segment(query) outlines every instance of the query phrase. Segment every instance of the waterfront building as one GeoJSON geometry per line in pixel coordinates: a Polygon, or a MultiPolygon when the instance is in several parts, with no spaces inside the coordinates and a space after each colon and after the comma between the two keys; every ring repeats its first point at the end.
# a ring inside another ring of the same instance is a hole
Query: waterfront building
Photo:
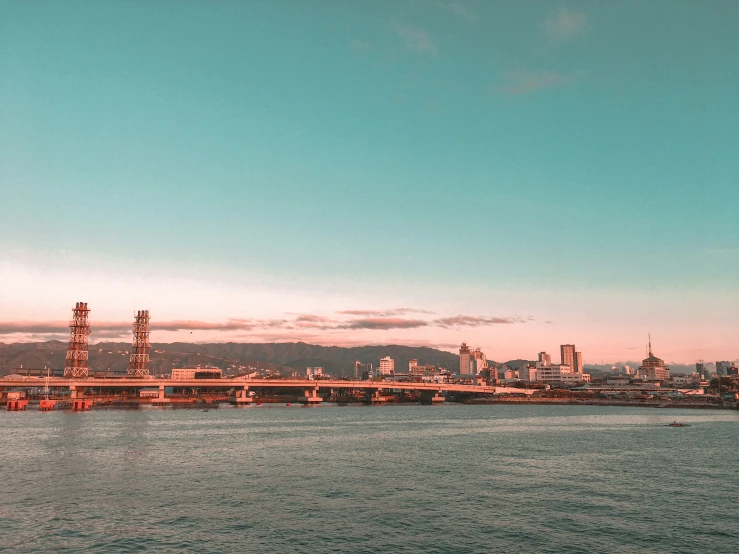
{"type": "Polygon", "coordinates": [[[418,360],[416,359],[410,359],[408,364],[409,368],[409,374],[414,374],[414,370],[418,365],[418,360]]]}
{"type": "Polygon", "coordinates": [[[470,375],[470,350],[467,344],[464,341],[461,345],[459,352],[460,362],[460,367],[459,374],[462,376],[470,375]]]}
{"type": "Polygon", "coordinates": [[[380,375],[394,375],[394,361],[389,355],[380,359],[379,372],[380,375]]]}
{"type": "Polygon", "coordinates": [[[641,365],[637,371],[637,376],[643,379],[652,380],[664,380],[669,378],[669,368],[665,366],[665,364],[663,360],[653,355],[651,343],[651,339],[650,337],[648,349],[648,357],[643,360],[641,365]]]}

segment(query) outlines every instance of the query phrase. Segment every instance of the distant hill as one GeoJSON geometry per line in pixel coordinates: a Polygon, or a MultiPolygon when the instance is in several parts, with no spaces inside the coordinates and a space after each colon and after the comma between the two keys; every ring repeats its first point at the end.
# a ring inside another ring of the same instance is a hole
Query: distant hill
{"type": "MultiPolygon", "coordinates": [[[[355,360],[372,364],[377,369],[380,357],[389,356],[393,358],[397,372],[407,372],[409,360],[415,358],[422,364],[432,364],[453,370],[458,369],[459,355],[427,347],[413,347],[398,345],[374,345],[348,348],[344,347],[314,345],[299,342],[295,343],[212,343],[204,344],[182,343],[152,343],[151,356],[151,373],[167,373],[174,367],[190,367],[207,364],[225,369],[233,365],[257,367],[267,369],[282,369],[286,372],[301,371],[306,367],[322,366],[328,374],[353,376],[355,360]]],[[[45,367],[59,369],[64,367],[67,345],[59,340],[36,343],[0,344],[0,374],[7,374],[22,367],[26,369],[41,369],[45,367]]],[[[131,344],[122,342],[107,342],[91,345],[89,351],[89,364],[91,369],[100,371],[107,370],[123,373],[127,369],[131,344]]]]}
{"type": "MultiPolygon", "coordinates": [[[[594,376],[607,375],[612,373],[612,367],[615,366],[622,369],[626,364],[634,370],[641,366],[642,361],[627,361],[625,362],[618,362],[611,364],[585,364],[584,367],[585,372],[589,372],[594,376]]],[[[690,374],[696,370],[695,364],[689,364],[671,363],[666,361],[665,365],[669,367],[672,374],[678,374],[683,373],[690,374]]],[[[715,363],[711,362],[705,362],[705,367],[707,371],[711,372],[715,371],[715,363]]]]}
{"type": "Polygon", "coordinates": [[[532,364],[536,362],[530,360],[516,359],[517,360],[511,360],[507,361],[504,365],[510,369],[519,371],[525,368],[528,364],[532,364]]]}

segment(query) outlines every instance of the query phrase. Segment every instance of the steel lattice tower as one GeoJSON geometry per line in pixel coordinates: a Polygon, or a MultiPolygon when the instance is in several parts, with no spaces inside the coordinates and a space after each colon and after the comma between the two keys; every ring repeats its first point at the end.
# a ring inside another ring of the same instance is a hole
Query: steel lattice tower
{"type": "Polygon", "coordinates": [[[80,378],[84,378],[88,377],[89,368],[88,363],[88,337],[90,333],[90,328],[88,318],[89,310],[86,302],[77,302],[73,312],[73,317],[70,323],[70,336],[66,358],[64,373],[64,377],[80,378]]]}
{"type": "Polygon", "coordinates": [[[132,349],[129,362],[128,375],[135,377],[145,377],[149,376],[150,361],[149,352],[151,346],[149,340],[149,310],[143,310],[137,312],[135,316],[132,349]]]}

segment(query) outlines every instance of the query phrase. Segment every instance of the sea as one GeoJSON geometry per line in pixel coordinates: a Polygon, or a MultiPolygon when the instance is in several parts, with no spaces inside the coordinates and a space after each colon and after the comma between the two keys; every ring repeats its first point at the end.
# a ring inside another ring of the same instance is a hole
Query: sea
{"type": "Polygon", "coordinates": [[[739,551],[739,412],[591,406],[445,404],[440,406],[251,406],[247,408],[110,410],[93,408],[91,412],[0,412],[0,552],[118,552],[483,553],[487,552],[734,553],[739,551]],[[690,425],[678,428],[665,426],[675,420],[690,425]]]}

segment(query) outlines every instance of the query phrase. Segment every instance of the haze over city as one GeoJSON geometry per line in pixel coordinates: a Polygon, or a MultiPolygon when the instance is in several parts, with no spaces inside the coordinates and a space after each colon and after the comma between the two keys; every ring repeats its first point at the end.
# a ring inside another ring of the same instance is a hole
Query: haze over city
{"type": "Polygon", "coordinates": [[[738,4],[653,1],[608,3],[338,2],[225,3],[215,10],[206,3],[183,2],[175,14],[163,3],[39,3],[3,3],[0,41],[0,342],[67,339],[70,308],[81,299],[90,305],[91,341],[129,339],[134,310],[149,309],[154,341],[307,342],[326,345],[405,344],[456,350],[462,341],[482,348],[492,360],[523,359],[573,341],[589,363],[641,359],[649,331],[661,359],[682,363],[737,358],[739,260],[737,135],[739,74],[736,70],[738,4]]]}

